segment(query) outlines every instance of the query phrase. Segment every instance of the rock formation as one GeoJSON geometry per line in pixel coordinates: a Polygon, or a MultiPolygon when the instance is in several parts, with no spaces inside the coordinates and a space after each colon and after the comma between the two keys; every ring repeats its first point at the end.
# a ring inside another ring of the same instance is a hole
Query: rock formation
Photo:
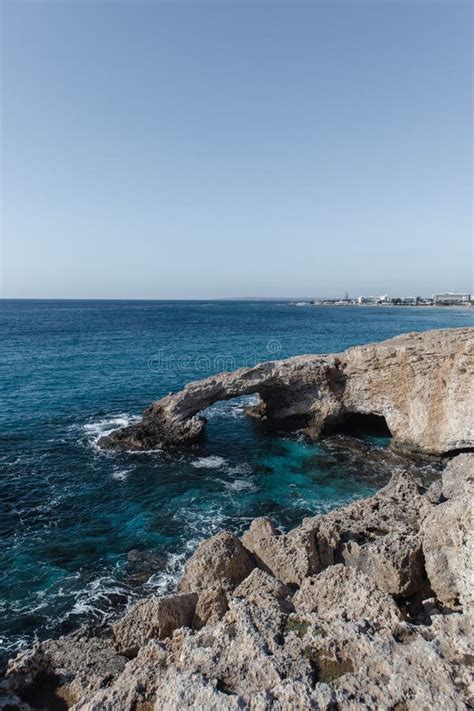
{"type": "Polygon", "coordinates": [[[216,585],[229,589],[235,588],[251,572],[255,565],[251,557],[238,538],[229,532],[223,531],[202,544],[191,559],[186,563],[184,574],[179,586],[182,592],[200,591],[216,585]]]}
{"type": "Polygon", "coordinates": [[[265,518],[255,520],[241,540],[226,531],[201,544],[187,564],[178,595],[142,600],[99,638],[79,633],[33,646],[9,662],[5,681],[0,689],[0,709],[72,708],[76,711],[145,711],[220,710],[281,711],[305,710],[462,711],[473,702],[472,647],[473,594],[472,505],[474,490],[474,454],[460,454],[447,465],[440,482],[427,489],[405,472],[396,472],[387,486],[373,496],[327,514],[305,519],[298,528],[283,534],[265,518]]]}
{"type": "Polygon", "coordinates": [[[196,593],[157,597],[153,596],[147,599],[142,600],[129,610],[126,615],[112,626],[116,648],[119,653],[129,657],[135,656],[141,647],[150,639],[164,639],[170,636],[175,629],[185,626],[191,626],[194,618],[198,597],[196,593]]]}
{"type": "Polygon", "coordinates": [[[472,404],[474,397],[474,328],[460,328],[406,334],[383,342],[351,348],[343,353],[325,356],[309,355],[262,363],[254,367],[221,374],[189,384],[181,391],[164,397],[150,406],[139,423],[116,431],[101,439],[99,443],[103,448],[134,449],[164,448],[193,442],[202,434],[206,421],[199,413],[217,401],[257,393],[261,401],[252,414],[273,426],[302,431],[315,438],[357,416],[377,416],[384,419],[396,445],[411,450],[440,454],[474,447],[474,421],[472,404]]]}

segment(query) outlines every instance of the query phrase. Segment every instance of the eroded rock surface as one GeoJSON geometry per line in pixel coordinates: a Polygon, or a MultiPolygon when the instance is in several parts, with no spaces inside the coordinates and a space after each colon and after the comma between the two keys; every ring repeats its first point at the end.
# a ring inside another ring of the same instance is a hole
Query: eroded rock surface
{"type": "Polygon", "coordinates": [[[7,672],[7,686],[3,689],[10,694],[10,701],[6,692],[4,697],[0,687],[0,708],[11,709],[22,708],[29,709],[31,705],[36,708],[46,708],[66,706],[71,707],[83,697],[93,693],[104,686],[108,686],[124,671],[127,660],[117,653],[111,638],[94,638],[80,631],[66,637],[37,644],[21,653],[9,664],[7,672]],[[6,700],[2,706],[2,698],[6,700]]]}
{"type": "Polygon", "coordinates": [[[238,538],[231,533],[224,531],[200,544],[195,554],[186,562],[184,574],[178,588],[183,592],[202,591],[212,587],[220,586],[230,590],[236,587],[251,572],[255,565],[253,560],[238,538]]]}
{"type": "Polygon", "coordinates": [[[259,566],[286,584],[297,585],[307,576],[320,569],[313,531],[300,528],[295,529],[284,536],[274,525],[269,518],[262,517],[254,520],[242,539],[243,544],[253,555],[259,566]]]}
{"type": "Polygon", "coordinates": [[[208,588],[200,593],[196,607],[192,626],[196,629],[200,629],[207,624],[212,624],[217,622],[224,616],[228,609],[228,596],[226,590],[220,586],[208,588]]]}
{"type": "Polygon", "coordinates": [[[182,391],[166,396],[151,405],[145,412],[141,422],[114,432],[100,440],[99,444],[106,448],[139,449],[161,448],[193,442],[202,434],[206,421],[198,414],[217,401],[255,393],[260,397],[260,405],[252,410],[254,415],[274,425],[303,431],[314,438],[337,426],[350,415],[376,415],[384,418],[396,444],[400,447],[437,454],[474,446],[474,421],[472,404],[474,397],[474,328],[461,328],[406,334],[383,342],[351,348],[343,353],[327,356],[309,355],[262,363],[254,367],[221,374],[187,385],[182,391]]]}
{"type": "Polygon", "coordinates": [[[116,650],[109,639],[67,637],[31,648],[10,662],[0,696],[9,709],[30,710],[34,691],[54,689],[64,708],[86,711],[183,711],[249,710],[254,711],[352,711],[380,709],[384,711],[462,711],[473,702],[472,581],[472,524],[465,509],[473,491],[474,453],[457,456],[446,468],[436,497],[404,472],[395,472],[390,483],[375,495],[325,515],[309,518],[288,534],[279,532],[268,519],[256,519],[241,541],[225,532],[201,545],[188,562],[181,586],[187,592],[166,598],[152,598],[134,607],[114,626],[116,650]],[[161,605],[173,607],[172,621],[165,630],[161,605]],[[117,653],[118,649],[136,655],[131,661],[117,653]]]}
{"type": "Polygon", "coordinates": [[[185,626],[191,626],[194,618],[198,597],[197,592],[184,594],[165,596],[160,598],[155,596],[141,600],[132,607],[123,618],[112,626],[115,640],[115,647],[120,654],[131,657],[137,654],[138,650],[151,638],[163,639],[171,635],[175,629],[185,626]]]}
{"type": "Polygon", "coordinates": [[[328,568],[318,575],[306,578],[294,596],[293,601],[296,613],[305,612],[315,612],[321,617],[329,621],[342,619],[355,621],[366,620],[376,628],[394,629],[402,620],[402,614],[391,596],[379,588],[371,577],[350,566],[338,564],[328,568]]]}
{"type": "Polygon", "coordinates": [[[448,605],[454,605],[458,603],[474,611],[474,468],[471,454],[461,454],[448,465],[443,476],[442,494],[447,500],[436,506],[424,520],[422,530],[423,550],[426,568],[431,586],[440,601],[448,605]]]}

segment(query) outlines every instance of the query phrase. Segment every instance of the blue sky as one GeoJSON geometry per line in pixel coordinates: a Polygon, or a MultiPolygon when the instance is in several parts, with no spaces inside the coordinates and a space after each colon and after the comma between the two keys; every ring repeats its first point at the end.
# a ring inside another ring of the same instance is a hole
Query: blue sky
{"type": "Polygon", "coordinates": [[[193,298],[381,293],[429,294],[436,290],[472,290],[472,5],[468,2],[385,2],[138,2],[92,1],[34,2],[2,0],[2,297],[193,298]]]}

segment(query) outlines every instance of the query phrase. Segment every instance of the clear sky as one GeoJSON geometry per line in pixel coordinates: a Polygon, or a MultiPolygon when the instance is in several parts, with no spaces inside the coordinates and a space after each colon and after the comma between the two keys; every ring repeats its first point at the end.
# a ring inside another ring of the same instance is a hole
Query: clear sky
{"type": "Polygon", "coordinates": [[[472,3],[442,0],[319,2],[220,1],[205,2],[43,1],[2,0],[2,297],[206,298],[241,296],[298,296],[387,293],[430,294],[435,290],[472,290],[472,3]]]}

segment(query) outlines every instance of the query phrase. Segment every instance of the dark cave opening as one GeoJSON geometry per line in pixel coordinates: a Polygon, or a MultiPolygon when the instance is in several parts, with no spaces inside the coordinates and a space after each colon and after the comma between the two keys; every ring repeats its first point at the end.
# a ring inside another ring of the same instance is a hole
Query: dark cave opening
{"type": "Polygon", "coordinates": [[[341,434],[361,437],[365,435],[383,437],[390,437],[392,436],[384,416],[370,413],[366,414],[354,412],[346,412],[329,418],[325,422],[322,430],[321,435],[326,436],[341,434]]]}

